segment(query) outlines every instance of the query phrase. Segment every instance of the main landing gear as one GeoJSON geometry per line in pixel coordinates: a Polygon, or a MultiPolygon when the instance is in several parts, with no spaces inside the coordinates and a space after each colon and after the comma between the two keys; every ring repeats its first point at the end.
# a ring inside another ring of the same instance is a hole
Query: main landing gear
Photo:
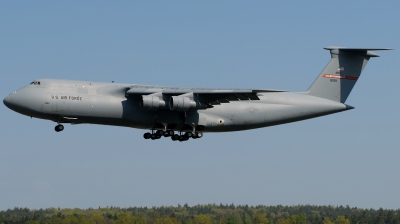
{"type": "Polygon", "coordinates": [[[204,135],[203,134],[202,132],[187,132],[183,134],[181,132],[180,135],[174,133],[174,131],[172,130],[162,131],[164,130],[157,130],[155,133],[153,129],[151,133],[149,132],[146,133],[142,136],[146,139],[150,139],[154,140],[159,139],[163,136],[166,137],[172,137],[170,138],[174,141],[186,141],[190,139],[191,138],[195,139],[200,138],[204,135]]]}
{"type": "Polygon", "coordinates": [[[59,132],[64,130],[64,126],[60,124],[56,126],[55,129],[56,132],[59,132]]]}

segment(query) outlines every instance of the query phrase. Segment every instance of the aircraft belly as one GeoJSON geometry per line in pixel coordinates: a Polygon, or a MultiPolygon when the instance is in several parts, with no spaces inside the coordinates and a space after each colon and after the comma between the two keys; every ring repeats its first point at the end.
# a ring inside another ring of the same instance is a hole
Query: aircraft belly
{"type": "Polygon", "coordinates": [[[204,112],[207,116],[207,123],[205,131],[234,131],[245,130],[255,125],[260,127],[267,126],[268,118],[268,111],[272,111],[277,107],[271,107],[270,105],[261,103],[241,102],[231,102],[233,103],[218,105],[211,109],[204,112]]]}
{"type": "MultiPolygon", "coordinates": [[[[119,119],[115,125],[120,125],[146,129],[159,128],[163,129],[163,125],[173,125],[174,129],[178,130],[183,128],[204,126],[203,132],[213,132],[236,131],[258,128],[291,122],[307,119],[345,110],[345,105],[329,100],[323,100],[316,104],[314,99],[307,99],[311,96],[304,96],[300,94],[297,101],[292,100],[293,96],[289,96],[291,102],[288,102],[287,96],[283,94],[276,94],[273,98],[265,99],[253,102],[246,101],[240,102],[234,102],[218,105],[206,110],[192,110],[185,112],[181,112],[166,110],[151,111],[141,109],[134,101],[126,100],[121,101],[119,98],[97,98],[95,105],[92,110],[91,115],[100,118],[108,118],[119,119]]],[[[87,113],[87,108],[81,111],[87,113]]]]}
{"type": "Polygon", "coordinates": [[[205,110],[203,113],[207,115],[207,124],[204,131],[216,132],[225,131],[234,131],[245,130],[264,127],[291,122],[299,121],[342,111],[346,110],[346,106],[343,104],[329,100],[295,93],[279,93],[272,96],[262,98],[258,101],[253,102],[245,101],[233,102],[226,104],[217,105],[210,109],[205,110]],[[223,119],[223,124],[218,125],[218,119],[223,119]]]}

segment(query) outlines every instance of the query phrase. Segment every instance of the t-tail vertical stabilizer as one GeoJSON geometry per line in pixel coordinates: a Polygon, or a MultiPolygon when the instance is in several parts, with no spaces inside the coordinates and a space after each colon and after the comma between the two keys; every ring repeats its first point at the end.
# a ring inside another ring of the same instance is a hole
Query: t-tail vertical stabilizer
{"type": "Polygon", "coordinates": [[[371,51],[374,50],[392,50],[388,48],[355,48],[335,47],[329,46],[331,47],[325,47],[326,50],[330,50],[331,55],[331,59],[323,70],[308,90],[307,94],[343,103],[345,102],[350,93],[361,74],[362,71],[371,57],[380,57],[371,51]]]}

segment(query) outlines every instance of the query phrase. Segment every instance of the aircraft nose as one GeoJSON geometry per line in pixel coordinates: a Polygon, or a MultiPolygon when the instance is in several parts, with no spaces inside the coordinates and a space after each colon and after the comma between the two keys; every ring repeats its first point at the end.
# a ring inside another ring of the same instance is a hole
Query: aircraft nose
{"type": "Polygon", "coordinates": [[[10,107],[11,105],[10,98],[9,94],[8,96],[6,96],[3,100],[4,105],[11,109],[10,107]]]}
{"type": "Polygon", "coordinates": [[[21,90],[15,91],[4,98],[3,101],[4,105],[8,107],[10,109],[16,112],[26,115],[30,116],[35,113],[37,112],[40,107],[40,104],[39,106],[33,103],[33,107],[32,104],[32,99],[36,98],[30,96],[33,95],[33,94],[25,89],[22,88],[21,90]]]}
{"type": "Polygon", "coordinates": [[[21,107],[21,103],[16,93],[16,91],[14,91],[14,92],[5,97],[3,100],[4,105],[8,107],[10,109],[16,111],[21,107]]]}

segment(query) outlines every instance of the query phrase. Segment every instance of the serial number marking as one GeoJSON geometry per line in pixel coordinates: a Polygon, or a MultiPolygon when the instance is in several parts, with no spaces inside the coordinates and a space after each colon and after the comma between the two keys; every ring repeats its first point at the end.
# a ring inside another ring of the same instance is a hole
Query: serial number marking
{"type": "Polygon", "coordinates": [[[82,97],[78,96],[65,96],[51,95],[51,98],[55,100],[60,100],[58,99],[65,100],[75,100],[82,101],[82,97]]]}
{"type": "Polygon", "coordinates": [[[337,80],[335,79],[330,79],[330,82],[337,82],[337,80]]]}
{"type": "Polygon", "coordinates": [[[343,76],[339,74],[325,74],[321,77],[325,78],[336,79],[342,79],[356,81],[358,80],[358,77],[352,76],[343,76]]]}

